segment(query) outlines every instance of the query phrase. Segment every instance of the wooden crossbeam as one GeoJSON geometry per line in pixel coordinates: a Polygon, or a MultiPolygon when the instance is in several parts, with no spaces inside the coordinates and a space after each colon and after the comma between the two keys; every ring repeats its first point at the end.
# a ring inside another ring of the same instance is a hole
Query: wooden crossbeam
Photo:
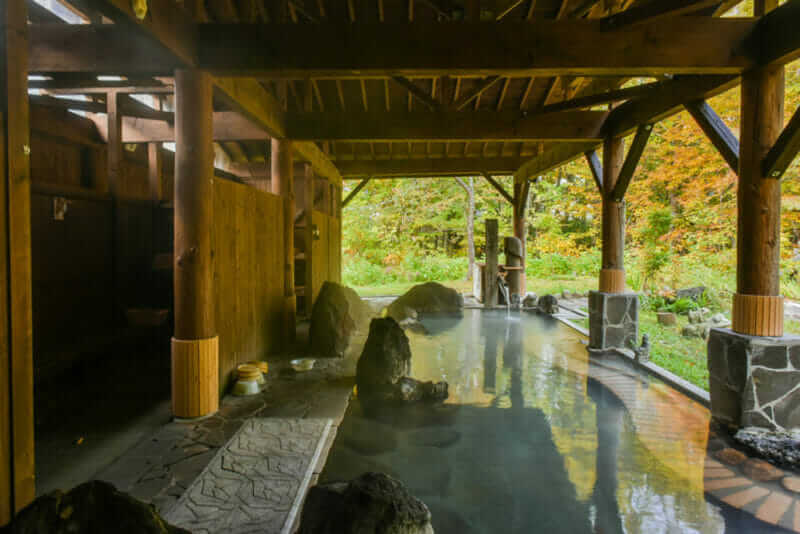
{"type": "Polygon", "coordinates": [[[367,177],[360,181],[356,186],[347,196],[342,203],[342,208],[346,207],[351,200],[366,186],[371,179],[371,177],[367,177]]]}
{"type": "Polygon", "coordinates": [[[585,153],[585,157],[595,183],[599,191],[602,193],[603,189],[603,175],[602,164],[595,150],[590,150],[585,153]]]}
{"type": "Polygon", "coordinates": [[[704,100],[699,100],[690,102],[685,105],[686,108],[720,154],[735,173],[739,172],[739,141],[720,117],[716,113],[710,105],[704,100]]]}
{"type": "Polygon", "coordinates": [[[350,179],[369,176],[373,179],[407,177],[440,177],[463,176],[476,176],[484,173],[494,175],[511,175],[521,166],[527,162],[529,158],[519,157],[496,157],[492,158],[474,157],[447,158],[354,160],[336,160],[336,165],[343,177],[350,179]]]}
{"type": "Polygon", "coordinates": [[[299,140],[398,141],[403,140],[425,140],[454,141],[471,139],[478,140],[537,140],[568,141],[601,140],[600,129],[608,113],[596,111],[572,111],[524,117],[517,111],[476,111],[472,112],[339,112],[287,113],[286,118],[286,137],[299,140]]]}
{"type": "Polygon", "coordinates": [[[523,182],[529,178],[538,176],[560,166],[570,162],[582,156],[585,152],[596,148],[601,143],[595,142],[582,142],[578,143],[564,143],[558,144],[549,149],[544,151],[539,155],[531,159],[519,168],[515,174],[515,182],[523,182]]]}
{"type": "Polygon", "coordinates": [[[772,64],[778,65],[788,63],[800,57],[800,32],[798,28],[800,24],[800,3],[796,0],[791,0],[769,12],[758,21],[756,30],[749,40],[745,45],[749,47],[759,47],[755,50],[760,50],[759,63],[763,65],[772,64]]]}
{"type": "Polygon", "coordinates": [[[506,200],[513,206],[514,204],[514,200],[512,196],[507,192],[503,186],[490,175],[487,173],[482,173],[482,175],[489,184],[506,200]]]}
{"type": "Polygon", "coordinates": [[[402,76],[393,76],[392,80],[399,85],[408,91],[408,93],[432,110],[438,109],[441,107],[439,102],[432,98],[421,88],[412,81],[402,76]]]}
{"type": "Polygon", "coordinates": [[[603,127],[603,133],[608,136],[617,137],[625,136],[637,128],[640,124],[653,123],[680,110],[686,103],[716,95],[738,84],[738,78],[734,76],[723,76],[701,76],[677,77],[664,83],[661,87],[651,93],[648,97],[630,101],[620,105],[611,112],[603,127]]]}
{"type": "Polygon", "coordinates": [[[627,154],[611,194],[612,199],[617,202],[622,201],[635,172],[653,128],[652,124],[645,124],[638,127],[636,134],[627,154]]]}
{"type": "Polygon", "coordinates": [[[667,17],[673,17],[696,12],[707,7],[719,5],[720,0],[660,0],[658,1],[634,6],[604,19],[604,21],[609,29],[616,29],[633,26],[667,17]]]}
{"type": "Polygon", "coordinates": [[[765,177],[780,179],[800,150],[800,108],[798,108],[764,159],[763,166],[763,172],[765,177]]]}
{"type": "Polygon", "coordinates": [[[563,111],[578,109],[627,100],[635,98],[645,97],[657,89],[663,86],[666,82],[660,81],[636,86],[613,90],[571,99],[547,105],[531,111],[533,113],[543,113],[563,111]]]}
{"type": "Polygon", "coordinates": [[[339,75],[427,76],[483,74],[508,76],[585,75],[643,75],[701,73],[739,73],[753,65],[752,50],[740,50],[740,43],[754,30],[755,22],[741,19],[718,19],[707,17],[674,17],[620,31],[604,31],[605,24],[590,20],[547,20],[464,23],[452,22],[402,24],[376,23],[308,25],[237,25],[203,24],[198,27],[198,58],[201,66],[212,71],[271,77],[315,77],[339,75]],[[252,50],[274,51],[270,53],[253,54],[252,50]],[[334,41],[338,46],[325,46],[334,41]]]}

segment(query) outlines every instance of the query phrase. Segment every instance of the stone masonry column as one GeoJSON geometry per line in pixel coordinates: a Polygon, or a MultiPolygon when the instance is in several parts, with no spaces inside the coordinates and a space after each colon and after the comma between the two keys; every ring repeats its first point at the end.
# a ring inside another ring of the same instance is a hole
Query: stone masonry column
{"type": "Polygon", "coordinates": [[[174,268],[175,332],[172,341],[172,404],[174,416],[181,418],[194,418],[217,412],[219,403],[219,353],[215,314],[215,303],[212,230],[213,220],[213,180],[214,158],[212,127],[212,82],[209,74],[195,70],[178,70],[175,75],[176,95],[175,129],[176,137],[174,200],[174,268]]]}
{"type": "Polygon", "coordinates": [[[602,266],[599,278],[599,290],[590,292],[589,301],[590,327],[590,349],[600,351],[617,348],[633,349],[636,345],[638,336],[638,313],[639,303],[637,293],[625,292],[624,251],[625,227],[625,201],[615,201],[611,196],[624,161],[624,139],[608,138],[604,141],[603,156],[602,229],[602,266]]]}
{"type": "MultiPolygon", "coordinates": [[[[781,132],[783,121],[784,89],[784,71],[782,67],[758,67],[743,74],[741,89],[741,132],[739,178],[737,197],[737,291],[733,298],[732,329],[712,329],[708,343],[708,358],[712,415],[714,419],[733,428],[752,426],[774,429],[800,429],[800,336],[783,336],[783,298],[780,294],[779,264],[780,254],[780,180],[762,174],[763,160],[781,132]]],[[[755,2],[756,16],[760,16],[777,6],[777,0],[755,2]]]]}

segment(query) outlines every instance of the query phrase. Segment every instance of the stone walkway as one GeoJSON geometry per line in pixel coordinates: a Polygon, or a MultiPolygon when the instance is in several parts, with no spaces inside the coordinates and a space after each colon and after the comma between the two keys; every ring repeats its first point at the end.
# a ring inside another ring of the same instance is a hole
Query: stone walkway
{"type": "MultiPolygon", "coordinates": [[[[119,489],[155,506],[161,514],[168,512],[218,454],[219,450],[235,436],[246,422],[256,420],[330,420],[331,428],[320,454],[322,466],[339,424],[347,407],[354,384],[352,364],[345,360],[318,360],[314,369],[305,373],[294,373],[285,362],[271,362],[266,387],[261,394],[248,397],[224,397],[218,413],[207,419],[191,423],[168,423],[151,436],[147,437],[94,477],[112,483],[119,489]]],[[[314,466],[304,492],[309,483],[314,483],[322,467],[318,462],[314,466]]]]}
{"type": "Polygon", "coordinates": [[[245,422],[237,433],[217,454],[165,517],[168,522],[197,534],[266,532],[288,534],[292,532],[314,472],[321,470],[324,465],[323,450],[331,431],[331,419],[295,419],[253,418],[245,422]]]}

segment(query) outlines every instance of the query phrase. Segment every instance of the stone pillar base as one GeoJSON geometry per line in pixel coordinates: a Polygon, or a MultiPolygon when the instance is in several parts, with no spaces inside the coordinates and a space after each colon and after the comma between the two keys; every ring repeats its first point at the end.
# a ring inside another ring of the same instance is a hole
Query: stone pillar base
{"type": "Polygon", "coordinates": [[[732,428],[753,426],[775,430],[800,429],[800,336],[762,337],[737,333],[729,329],[713,328],[710,332],[708,343],[708,360],[712,417],[717,421],[732,428]]]}
{"type": "Polygon", "coordinates": [[[219,344],[218,335],[211,338],[192,340],[180,340],[172,337],[172,401],[173,415],[179,418],[194,418],[203,416],[219,411],[219,344]]]}
{"type": "Polygon", "coordinates": [[[637,293],[608,293],[597,291],[591,291],[589,296],[590,338],[589,349],[596,350],[604,350],[616,348],[632,349],[638,346],[638,322],[639,300],[637,293]]]}

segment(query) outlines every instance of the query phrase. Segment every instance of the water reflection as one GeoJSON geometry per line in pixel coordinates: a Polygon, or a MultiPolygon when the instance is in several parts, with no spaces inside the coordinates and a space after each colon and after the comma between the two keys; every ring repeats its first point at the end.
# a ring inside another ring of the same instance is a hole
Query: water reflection
{"type": "Polygon", "coordinates": [[[369,470],[383,471],[402,479],[432,510],[436,532],[588,532],[602,533],[701,532],[747,532],[742,523],[723,517],[717,504],[706,502],[703,492],[703,460],[706,446],[707,416],[663,385],[651,384],[613,368],[610,362],[590,363],[583,345],[573,332],[554,321],[524,314],[510,321],[504,312],[466,310],[463,319],[423,318],[428,334],[409,333],[412,351],[412,376],[421,380],[448,380],[451,396],[444,406],[411,406],[380,414],[368,412],[355,400],[349,408],[321,479],[347,479],[369,470]],[[664,398],[663,410],[686,418],[682,428],[662,428],[658,411],[630,412],[630,404],[619,399],[626,394],[664,398]]]}

